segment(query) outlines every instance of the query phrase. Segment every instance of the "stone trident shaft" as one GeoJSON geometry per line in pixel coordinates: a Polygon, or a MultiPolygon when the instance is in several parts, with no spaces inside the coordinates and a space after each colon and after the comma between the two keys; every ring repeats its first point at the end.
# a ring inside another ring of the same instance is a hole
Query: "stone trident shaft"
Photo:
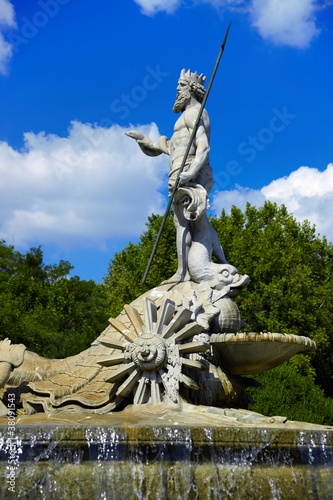
{"type": "Polygon", "coordinates": [[[163,229],[171,207],[173,200],[179,184],[180,176],[183,170],[191,147],[195,137],[204,108],[218,68],[225,46],[231,23],[230,23],[225,34],[213,71],[206,91],[193,129],[185,152],[182,163],[180,168],[173,188],[170,195],[168,204],[152,251],[150,257],[149,261],[146,268],[142,283],[145,283],[147,277],[159,242],[163,229]]]}

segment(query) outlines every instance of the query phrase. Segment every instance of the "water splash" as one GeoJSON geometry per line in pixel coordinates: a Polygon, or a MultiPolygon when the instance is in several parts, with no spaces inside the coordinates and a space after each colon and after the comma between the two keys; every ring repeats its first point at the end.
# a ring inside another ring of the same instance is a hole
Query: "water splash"
{"type": "MultiPolygon", "coordinates": [[[[281,500],[286,497],[286,487],[289,498],[328,498],[332,461],[331,431],[306,431],[245,428],[167,426],[163,427],[114,427],[93,425],[88,427],[78,426],[67,432],[68,427],[54,426],[32,429],[23,436],[18,435],[16,443],[22,466],[22,476],[18,486],[18,493],[21,498],[56,499],[87,498],[118,499],[120,495],[137,500],[166,499],[181,500],[185,499],[238,500],[249,498],[268,500],[281,500]]],[[[0,452],[6,456],[8,444],[4,435],[0,435],[0,452]]]]}

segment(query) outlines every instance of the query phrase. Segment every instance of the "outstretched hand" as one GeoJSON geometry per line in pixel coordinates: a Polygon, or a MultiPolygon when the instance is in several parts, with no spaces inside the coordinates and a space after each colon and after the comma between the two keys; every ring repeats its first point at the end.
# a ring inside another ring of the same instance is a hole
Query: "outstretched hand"
{"type": "Polygon", "coordinates": [[[134,130],[130,130],[130,131],[125,132],[126,135],[136,140],[137,141],[143,141],[146,136],[142,133],[138,131],[134,130]]]}
{"type": "Polygon", "coordinates": [[[142,149],[143,148],[153,149],[154,146],[152,142],[147,135],[135,130],[131,130],[127,132],[124,133],[128,136],[136,140],[136,141],[142,149]]]}
{"type": "Polygon", "coordinates": [[[161,154],[162,152],[159,147],[150,140],[148,136],[138,131],[134,130],[130,130],[130,131],[125,132],[126,135],[136,140],[141,149],[146,155],[151,156],[157,156],[161,154]]]}

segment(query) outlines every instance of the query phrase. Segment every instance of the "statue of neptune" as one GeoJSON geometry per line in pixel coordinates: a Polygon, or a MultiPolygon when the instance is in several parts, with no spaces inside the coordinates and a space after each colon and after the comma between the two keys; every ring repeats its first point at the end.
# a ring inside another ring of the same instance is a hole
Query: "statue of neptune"
{"type": "MultiPolygon", "coordinates": [[[[210,123],[207,111],[204,109],[183,171],[180,175],[179,187],[177,191],[173,202],[178,262],[178,268],[176,274],[167,281],[171,283],[192,280],[196,282],[213,281],[212,286],[216,287],[221,280],[221,275],[233,271],[234,267],[228,265],[222,248],[215,231],[211,226],[207,217],[206,211],[209,207],[208,200],[208,195],[214,184],[212,170],[209,161],[210,123]],[[216,263],[211,262],[213,254],[216,259],[216,263]]],[[[173,189],[192,132],[196,121],[205,92],[204,84],[205,76],[182,69],[178,83],[177,96],[173,109],[175,113],[181,113],[174,126],[174,133],[169,141],[166,136],[161,136],[158,142],[154,143],[145,135],[137,131],[130,131],[125,134],[135,139],[144,153],[150,156],[157,156],[163,153],[170,155],[169,192],[173,189]]]]}

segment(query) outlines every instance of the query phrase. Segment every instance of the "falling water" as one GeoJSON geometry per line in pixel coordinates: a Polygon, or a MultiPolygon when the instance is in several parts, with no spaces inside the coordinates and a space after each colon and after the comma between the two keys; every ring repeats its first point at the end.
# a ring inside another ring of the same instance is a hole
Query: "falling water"
{"type": "MultiPolygon", "coordinates": [[[[49,499],[116,499],[125,498],[142,500],[161,499],[233,499],[277,500],[290,499],[333,499],[332,472],[332,430],[304,431],[289,429],[250,428],[200,427],[199,423],[195,426],[121,426],[115,427],[91,425],[64,426],[58,425],[33,425],[17,426],[15,439],[18,464],[16,471],[16,497],[8,491],[5,479],[6,467],[1,468],[0,498],[49,499]]],[[[0,437],[0,456],[4,464],[8,461],[9,443],[4,432],[0,437]]]]}

